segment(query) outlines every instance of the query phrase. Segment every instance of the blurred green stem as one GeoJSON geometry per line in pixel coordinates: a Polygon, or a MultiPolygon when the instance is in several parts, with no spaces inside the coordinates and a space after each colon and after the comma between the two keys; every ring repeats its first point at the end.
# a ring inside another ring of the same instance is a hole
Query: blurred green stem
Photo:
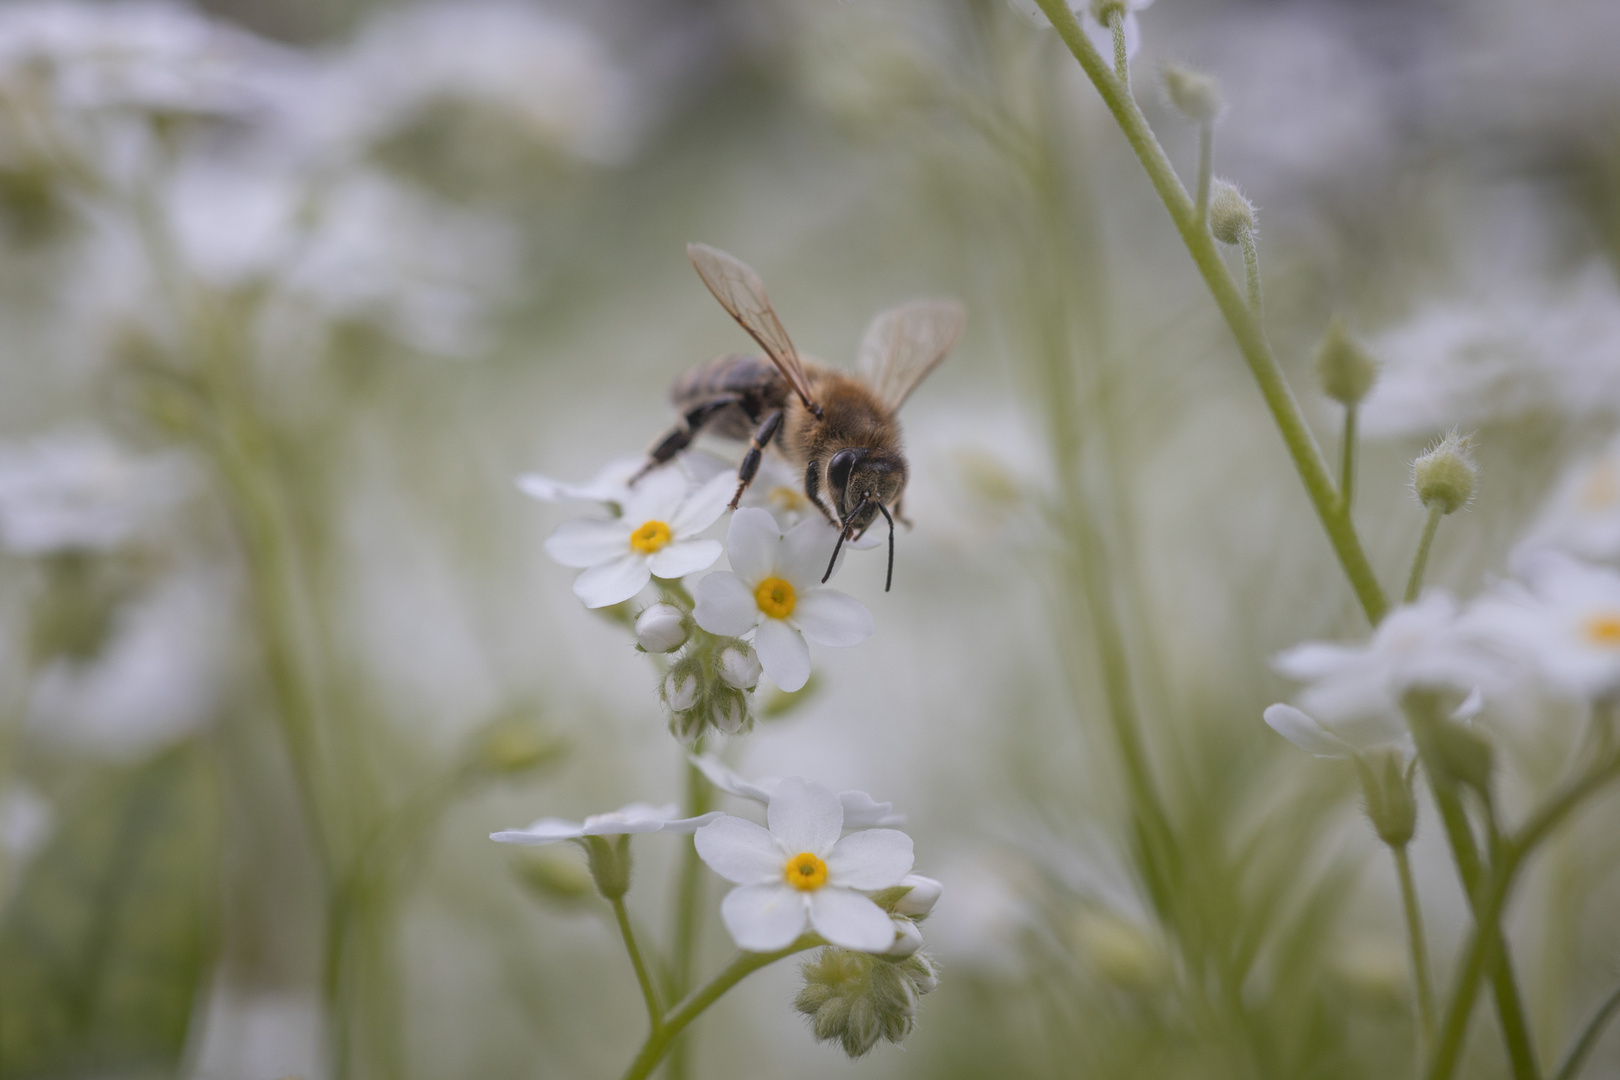
{"type": "Polygon", "coordinates": [[[1201,230],[1207,229],[1209,197],[1212,176],[1213,120],[1200,124],[1199,157],[1194,213],[1196,223],[1201,230]]]}
{"type": "Polygon", "coordinates": [[[1412,603],[1416,601],[1421,592],[1431,547],[1444,512],[1438,504],[1430,508],[1409,575],[1404,595],[1404,603],[1412,603]]]}
{"type": "MultiPolygon", "coordinates": [[[[702,864],[694,843],[684,846],[679,870],[675,924],[672,937],[672,964],[669,982],[671,1000],[678,999],[690,989],[703,919],[703,889],[702,864]]],[[[700,770],[688,761],[686,771],[685,817],[695,817],[710,811],[713,805],[713,789],[700,770]]],[[[673,1047],[668,1074],[671,1080],[679,1080],[687,1073],[689,1041],[682,1039],[673,1047]]],[[[702,752],[701,740],[691,748],[695,754],[702,752]]]]}
{"type": "Polygon", "coordinates": [[[1390,845],[1400,884],[1404,913],[1408,928],[1422,1044],[1426,1048],[1431,1045],[1434,1037],[1434,1004],[1426,939],[1418,896],[1413,878],[1408,851],[1405,845],[1390,845]]]}
{"type": "Polygon", "coordinates": [[[818,936],[807,933],[786,948],[770,953],[739,953],[730,964],[705,985],[679,1004],[656,1025],[624,1075],[623,1080],[644,1080],[660,1062],[668,1051],[671,1043],[686,1027],[732,987],[750,974],[788,956],[824,944],[818,936]]]}
{"type": "Polygon", "coordinates": [[[1036,0],[1098,91],[1141,162],[1229,326],[1263,396],[1346,575],[1368,619],[1376,625],[1387,611],[1387,602],[1327,466],[1261,328],[1259,317],[1240,293],[1194,205],[1133,98],[1093,48],[1064,0],[1036,0]]]}
{"type": "Polygon", "coordinates": [[[1577,1039],[1572,1045],[1551,1080],[1575,1080],[1590,1053],[1596,1046],[1606,1025],[1620,1007],[1620,987],[1617,987],[1603,1003],[1585,1026],[1577,1039]]]}
{"type": "Polygon", "coordinates": [[[635,937],[623,898],[615,897],[611,901],[619,930],[636,975],[648,1013],[651,1033],[656,1034],[662,1026],[662,1012],[652,980],[635,937]]]}
{"type": "Polygon", "coordinates": [[[1353,507],[1355,468],[1357,453],[1358,429],[1358,407],[1354,404],[1346,405],[1341,441],[1341,463],[1340,500],[1346,516],[1350,514],[1353,507]]]}

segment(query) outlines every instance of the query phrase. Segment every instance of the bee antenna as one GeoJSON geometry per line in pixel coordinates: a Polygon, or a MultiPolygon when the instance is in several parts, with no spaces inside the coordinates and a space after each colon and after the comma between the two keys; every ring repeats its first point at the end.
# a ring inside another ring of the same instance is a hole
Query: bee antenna
{"type": "Polygon", "coordinates": [[[888,565],[885,588],[885,592],[889,592],[892,585],[892,576],[894,561],[894,519],[880,501],[877,506],[889,524],[888,549],[888,565]]]}
{"type": "Polygon", "coordinates": [[[853,520],[865,506],[867,500],[863,500],[849,516],[840,531],[839,537],[826,571],[821,581],[822,585],[828,581],[836,563],[837,558],[843,544],[850,534],[849,522],[853,520]]]}

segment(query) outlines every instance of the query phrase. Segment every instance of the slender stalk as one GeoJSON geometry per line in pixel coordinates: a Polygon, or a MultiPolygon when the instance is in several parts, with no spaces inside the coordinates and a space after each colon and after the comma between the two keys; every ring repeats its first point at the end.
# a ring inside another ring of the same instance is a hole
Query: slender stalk
{"type": "Polygon", "coordinates": [[[623,898],[617,897],[611,901],[619,929],[638,981],[648,1013],[651,1033],[657,1033],[662,1025],[662,1010],[649,971],[638,946],[623,898]]]}
{"type": "Polygon", "coordinates": [[[1575,1080],[1585,1061],[1597,1044],[1606,1025],[1620,1007],[1620,987],[1617,987],[1603,1003],[1584,1027],[1579,1037],[1569,1050],[1551,1080],[1575,1080]]]}
{"type": "Polygon", "coordinates": [[[1199,158],[1194,211],[1195,221],[1200,229],[1207,229],[1209,199],[1212,177],[1213,121],[1206,121],[1200,125],[1199,158]]]}
{"type": "Polygon", "coordinates": [[[1141,162],[1229,326],[1259,388],[1346,575],[1370,623],[1378,623],[1389,605],[1349,517],[1341,505],[1338,490],[1256,317],[1233,281],[1208,231],[1137,105],[1094,49],[1064,0],[1036,0],[1101,96],[1141,162]]]}
{"type": "Polygon", "coordinates": [[[1341,503],[1346,514],[1350,514],[1353,504],[1358,432],[1358,407],[1354,404],[1346,405],[1341,441],[1341,464],[1340,495],[1341,503]]]}
{"type": "Polygon", "coordinates": [[[1125,31],[1125,15],[1122,10],[1116,9],[1111,13],[1109,20],[1113,43],[1115,76],[1128,95],[1129,92],[1129,65],[1125,31]]]}
{"type": "Polygon", "coordinates": [[[1434,1002],[1425,934],[1418,895],[1414,883],[1407,847],[1391,845],[1390,849],[1395,863],[1400,884],[1404,913],[1408,928],[1422,1043],[1427,1048],[1434,1038],[1434,1002]]]}
{"type": "MultiPolygon", "coordinates": [[[[677,999],[690,989],[703,919],[703,887],[702,864],[694,845],[685,844],[678,877],[675,923],[672,935],[672,956],[669,985],[671,999],[677,999]]],[[[696,817],[711,810],[713,802],[713,789],[697,767],[687,763],[685,813],[689,817],[696,817]]],[[[673,1047],[668,1074],[671,1080],[681,1080],[687,1073],[689,1041],[682,1039],[673,1047]]],[[[695,752],[701,752],[701,745],[693,747],[695,752]]]]}
{"type": "Polygon", "coordinates": [[[1240,235],[1240,243],[1244,261],[1248,303],[1257,323],[1263,326],[1262,278],[1260,273],[1257,240],[1252,229],[1245,229],[1240,235]]]}
{"type": "Polygon", "coordinates": [[[750,974],[788,956],[824,944],[818,936],[810,934],[801,937],[788,947],[771,953],[741,953],[706,985],[693,993],[662,1019],[663,1023],[655,1027],[626,1071],[623,1080],[644,1080],[664,1057],[673,1039],[688,1025],[731,988],[750,974]]]}
{"type": "Polygon", "coordinates": [[[1414,559],[1408,579],[1404,595],[1404,602],[1412,604],[1418,597],[1422,588],[1431,547],[1444,511],[1439,505],[1434,505],[1430,510],[1414,559]]]}

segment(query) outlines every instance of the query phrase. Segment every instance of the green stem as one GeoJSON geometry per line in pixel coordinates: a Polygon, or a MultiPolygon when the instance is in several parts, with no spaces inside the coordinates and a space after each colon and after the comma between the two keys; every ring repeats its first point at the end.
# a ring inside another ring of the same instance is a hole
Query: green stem
{"type": "Polygon", "coordinates": [[[1354,404],[1346,406],[1341,442],[1341,464],[1340,497],[1345,514],[1350,514],[1353,504],[1358,432],[1358,407],[1354,404]]]}
{"type": "Polygon", "coordinates": [[[1418,895],[1415,887],[1407,847],[1392,845],[1390,849],[1395,862],[1401,890],[1404,913],[1408,928],[1422,1042],[1426,1048],[1434,1038],[1434,1003],[1425,935],[1418,895]]]}
{"type": "Polygon", "coordinates": [[[1260,272],[1257,241],[1253,228],[1242,230],[1239,241],[1244,259],[1248,304],[1257,323],[1263,327],[1263,314],[1262,281],[1260,272]]]}
{"type": "Polygon", "coordinates": [[[1404,602],[1409,603],[1415,602],[1421,592],[1431,547],[1444,512],[1438,504],[1431,508],[1413,562],[1404,595],[1404,602]]]}
{"type": "MultiPolygon", "coordinates": [[[[690,989],[702,925],[703,909],[703,889],[702,864],[694,845],[689,844],[684,847],[679,873],[670,978],[670,998],[677,999],[690,989]]],[[[685,816],[695,817],[707,812],[713,807],[713,789],[697,767],[687,763],[685,816]]],[[[673,1049],[669,1072],[670,1080],[678,1080],[686,1074],[688,1040],[680,1040],[673,1049]]],[[[701,744],[693,746],[694,753],[701,753],[701,744]]]]}
{"type": "Polygon", "coordinates": [[[1571,1047],[1551,1080],[1575,1080],[1586,1059],[1596,1046],[1605,1026],[1620,1007],[1620,987],[1617,987],[1583,1028],[1581,1035],[1571,1047]]]}
{"type": "Polygon", "coordinates": [[[1113,44],[1115,75],[1124,91],[1129,95],[1129,65],[1125,31],[1125,15],[1122,10],[1115,9],[1110,16],[1109,21],[1113,44]]]}
{"type": "Polygon", "coordinates": [[[648,1013],[651,1033],[657,1033],[662,1025],[662,1012],[652,980],[635,937],[623,898],[617,897],[611,900],[618,926],[642,993],[648,1013]]]}
{"type": "Polygon", "coordinates": [[[1213,239],[1134,100],[1109,70],[1087,38],[1064,0],[1036,0],[1094,85],[1141,162],[1231,330],[1270,411],[1337,556],[1367,618],[1376,625],[1389,606],[1349,516],[1342,507],[1336,485],[1253,312],[1227,270],[1213,239]]]}
{"type": "Polygon", "coordinates": [[[661,1026],[656,1026],[625,1073],[622,1080],[644,1080],[664,1057],[673,1039],[688,1025],[731,988],[750,974],[790,955],[825,944],[817,935],[809,934],[801,937],[788,947],[771,953],[741,953],[710,982],[692,994],[665,1017],[661,1026]]]}
{"type": "Polygon", "coordinates": [[[1212,173],[1213,121],[1207,121],[1200,125],[1199,158],[1194,214],[1196,223],[1201,230],[1207,229],[1208,210],[1212,173]]]}

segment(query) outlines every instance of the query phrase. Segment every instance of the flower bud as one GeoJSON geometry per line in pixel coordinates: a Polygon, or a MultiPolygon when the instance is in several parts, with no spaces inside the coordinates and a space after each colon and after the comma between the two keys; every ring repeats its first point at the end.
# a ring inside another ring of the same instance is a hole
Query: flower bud
{"type": "Polygon", "coordinates": [[[909,919],[898,918],[893,920],[896,933],[895,943],[883,954],[894,957],[908,957],[917,952],[923,945],[922,933],[915,923],[909,919]]]}
{"type": "Polygon", "coordinates": [[[900,883],[902,887],[909,887],[908,891],[896,901],[892,909],[896,914],[918,917],[928,915],[943,892],[943,884],[936,880],[922,875],[908,874],[900,883]]]}
{"type": "Polygon", "coordinates": [[[1373,757],[1357,759],[1367,814],[1382,841],[1393,848],[1404,848],[1414,836],[1417,811],[1410,772],[1405,768],[1402,754],[1384,752],[1373,757]]]}
{"type": "Polygon", "coordinates": [[[1075,942],[1101,978],[1122,987],[1141,988],[1155,982],[1163,967],[1164,957],[1156,942],[1133,922],[1108,911],[1089,908],[1081,912],[1072,927],[1075,942]]]}
{"type": "Polygon", "coordinates": [[[677,666],[668,673],[661,687],[661,695],[664,703],[671,712],[679,714],[690,710],[696,702],[700,688],[697,674],[683,664],[677,666]]]}
{"type": "Polygon", "coordinates": [[[1478,470],[1472,458],[1472,449],[1469,437],[1459,435],[1454,429],[1412,463],[1412,484],[1419,502],[1426,508],[1438,508],[1442,514],[1448,515],[1465,506],[1473,496],[1478,478],[1478,470]]]}
{"type": "Polygon", "coordinates": [[[1364,399],[1376,381],[1379,371],[1378,361],[1364,350],[1346,330],[1342,321],[1336,317],[1331,320],[1326,333],[1315,351],[1315,368],[1321,387],[1327,396],[1347,406],[1354,406],[1364,399]]]}
{"type": "Polygon", "coordinates": [[[754,690],[762,673],[762,667],[754,650],[746,644],[740,643],[734,646],[729,646],[723,650],[719,659],[719,671],[721,679],[728,685],[739,690],[754,690]]]}
{"type": "Polygon", "coordinates": [[[553,762],[567,750],[567,744],[563,739],[532,724],[513,721],[497,723],[486,732],[477,744],[475,753],[478,764],[496,775],[514,775],[530,771],[553,762]]]}
{"type": "Polygon", "coordinates": [[[902,958],[883,957],[829,946],[800,968],[806,982],[794,1003],[797,1010],[810,1018],[816,1039],[838,1043],[851,1058],[858,1058],[872,1049],[880,1038],[899,1044],[914,1029],[917,1000],[937,986],[937,971],[927,955],[918,951],[902,958]]]}
{"type": "Polygon", "coordinates": [[[684,613],[677,607],[666,602],[658,602],[645,609],[636,620],[634,628],[639,647],[648,653],[668,653],[680,648],[687,640],[688,634],[684,613]]]}
{"type": "Polygon", "coordinates": [[[602,898],[610,900],[622,899],[630,887],[631,869],[631,860],[628,834],[613,837],[585,836],[578,841],[587,851],[589,871],[602,898]]]}
{"type": "Polygon", "coordinates": [[[1209,224],[1212,235],[1222,244],[1237,245],[1252,234],[1255,226],[1255,208],[1241,193],[1236,186],[1226,180],[1217,178],[1212,183],[1209,207],[1209,224]]]}
{"type": "Polygon", "coordinates": [[[1163,77],[1167,96],[1172,106],[1188,120],[1201,124],[1211,124],[1219,115],[1223,106],[1217,81],[1212,77],[1189,67],[1171,65],[1164,68],[1163,77]]]}
{"type": "Polygon", "coordinates": [[[714,726],[723,733],[729,735],[738,734],[750,726],[751,719],[743,693],[735,691],[716,693],[712,699],[712,707],[711,720],[714,726]]]}
{"type": "Polygon", "coordinates": [[[1116,16],[1123,17],[1127,12],[1127,0],[1091,0],[1090,11],[1093,17],[1102,25],[1106,27],[1110,26],[1110,20],[1116,16]]]}
{"type": "Polygon", "coordinates": [[[587,869],[574,860],[548,850],[525,853],[514,862],[513,870],[520,881],[536,897],[547,902],[567,906],[574,906],[590,898],[595,889],[593,879],[587,869]]]}

